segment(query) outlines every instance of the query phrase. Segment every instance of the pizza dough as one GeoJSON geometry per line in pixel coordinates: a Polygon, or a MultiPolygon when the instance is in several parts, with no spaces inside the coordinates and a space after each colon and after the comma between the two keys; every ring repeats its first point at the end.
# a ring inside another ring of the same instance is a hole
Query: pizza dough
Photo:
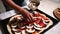
{"type": "Polygon", "coordinates": [[[7,23],[7,28],[10,34],[12,33],[13,34],[13,33],[16,34],[30,34],[28,33],[33,34],[39,34],[45,30],[46,29],[54,23],[47,17],[45,15],[35,11],[31,14],[34,14],[32,15],[35,20],[35,21],[27,23],[25,20],[27,19],[23,19],[25,18],[20,14],[21,15],[16,15],[14,16],[10,19],[8,25],[7,23]]]}

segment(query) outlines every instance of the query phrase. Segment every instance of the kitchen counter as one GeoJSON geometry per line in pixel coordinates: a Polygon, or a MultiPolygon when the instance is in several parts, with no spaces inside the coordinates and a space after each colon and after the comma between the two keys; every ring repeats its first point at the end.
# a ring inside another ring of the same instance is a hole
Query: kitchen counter
{"type": "MultiPolygon", "coordinates": [[[[59,6],[60,3],[57,3],[52,1],[41,1],[40,6],[39,4],[38,9],[42,11],[47,14],[56,19],[53,14],[53,10],[59,7],[60,7],[60,4],[59,6]]],[[[59,23],[49,30],[45,33],[43,34],[60,34],[60,21],[59,23]]],[[[5,13],[1,14],[0,13],[1,18],[0,16],[0,20],[3,20],[14,15],[16,15],[15,10],[12,10],[5,13]]]]}
{"type": "Polygon", "coordinates": [[[53,14],[53,10],[57,9],[55,8],[60,8],[60,3],[55,2],[51,1],[41,1],[41,2],[38,8],[39,9],[49,15],[56,19],[53,14]]]}

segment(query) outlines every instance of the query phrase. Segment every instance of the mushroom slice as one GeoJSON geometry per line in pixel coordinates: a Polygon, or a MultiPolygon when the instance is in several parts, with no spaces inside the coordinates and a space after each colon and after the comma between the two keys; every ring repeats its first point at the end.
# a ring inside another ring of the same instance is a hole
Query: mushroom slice
{"type": "Polygon", "coordinates": [[[24,29],[23,31],[22,29],[22,34],[26,34],[24,29]]]}
{"type": "Polygon", "coordinates": [[[11,25],[12,29],[13,28],[17,27],[17,25],[11,25]]]}
{"type": "Polygon", "coordinates": [[[47,24],[44,19],[42,19],[44,24],[47,24]]]}
{"type": "Polygon", "coordinates": [[[18,17],[16,18],[22,20],[21,17],[18,17]]]}
{"type": "Polygon", "coordinates": [[[15,32],[15,34],[21,34],[21,32],[15,32]]]}
{"type": "Polygon", "coordinates": [[[41,27],[43,27],[38,24],[34,23],[35,26],[39,28],[41,27]]]}
{"type": "Polygon", "coordinates": [[[33,27],[37,30],[41,30],[41,28],[35,26],[33,27]]]}
{"type": "Polygon", "coordinates": [[[25,26],[28,28],[33,28],[33,24],[32,26],[25,26]]]}
{"type": "Polygon", "coordinates": [[[45,20],[45,23],[49,23],[50,21],[49,20],[45,20]]]}
{"type": "Polygon", "coordinates": [[[33,29],[27,29],[25,30],[29,33],[31,33],[35,32],[35,29],[31,30],[33,29]]]}
{"type": "Polygon", "coordinates": [[[20,28],[25,28],[25,26],[24,26],[20,28]]]}
{"type": "Polygon", "coordinates": [[[49,22],[49,20],[46,20],[42,19],[44,24],[46,24],[46,26],[49,22]]]}
{"type": "Polygon", "coordinates": [[[13,31],[18,31],[16,29],[12,28],[13,31]]]}

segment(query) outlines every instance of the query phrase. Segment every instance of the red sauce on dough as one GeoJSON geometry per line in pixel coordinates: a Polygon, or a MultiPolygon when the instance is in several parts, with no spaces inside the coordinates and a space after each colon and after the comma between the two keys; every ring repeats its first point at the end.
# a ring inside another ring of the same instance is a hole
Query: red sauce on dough
{"type": "MultiPolygon", "coordinates": [[[[24,25],[29,24],[33,25],[35,21],[36,24],[38,24],[43,27],[46,25],[44,24],[42,19],[48,20],[48,18],[46,16],[42,15],[41,14],[37,12],[37,13],[32,15],[35,17],[42,17],[40,18],[35,18],[38,19],[33,22],[26,23],[25,21],[21,22],[20,24],[24,25]]],[[[26,28],[20,29],[22,28],[15,28],[19,31],[27,29],[26,28]]]]}

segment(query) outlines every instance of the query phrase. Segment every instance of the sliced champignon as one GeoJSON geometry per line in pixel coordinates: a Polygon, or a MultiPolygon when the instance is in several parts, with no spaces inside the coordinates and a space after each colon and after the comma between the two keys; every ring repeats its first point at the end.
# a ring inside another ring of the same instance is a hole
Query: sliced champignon
{"type": "Polygon", "coordinates": [[[23,33],[21,34],[26,34],[25,30],[20,31],[23,33]]]}
{"type": "Polygon", "coordinates": [[[35,26],[40,28],[41,27],[43,27],[38,24],[34,23],[34,27],[35,26]]]}
{"type": "Polygon", "coordinates": [[[12,31],[18,31],[14,28],[12,28],[12,31]]]}
{"type": "Polygon", "coordinates": [[[35,26],[33,27],[37,30],[41,30],[41,28],[35,26]]]}
{"type": "Polygon", "coordinates": [[[15,34],[21,34],[21,32],[15,32],[15,34]]]}
{"type": "Polygon", "coordinates": [[[50,21],[49,20],[45,20],[45,23],[49,23],[50,21]]]}
{"type": "Polygon", "coordinates": [[[42,19],[44,24],[46,24],[47,26],[47,24],[44,19],[42,19]]]}
{"type": "Polygon", "coordinates": [[[24,26],[20,28],[25,28],[25,26],[24,26]]]}
{"type": "Polygon", "coordinates": [[[32,26],[25,26],[28,28],[33,28],[33,24],[32,26]]]}
{"type": "Polygon", "coordinates": [[[35,32],[35,29],[27,29],[25,30],[29,33],[31,33],[35,32]]]}
{"type": "Polygon", "coordinates": [[[18,26],[16,25],[11,25],[12,28],[16,28],[18,26]]]}

